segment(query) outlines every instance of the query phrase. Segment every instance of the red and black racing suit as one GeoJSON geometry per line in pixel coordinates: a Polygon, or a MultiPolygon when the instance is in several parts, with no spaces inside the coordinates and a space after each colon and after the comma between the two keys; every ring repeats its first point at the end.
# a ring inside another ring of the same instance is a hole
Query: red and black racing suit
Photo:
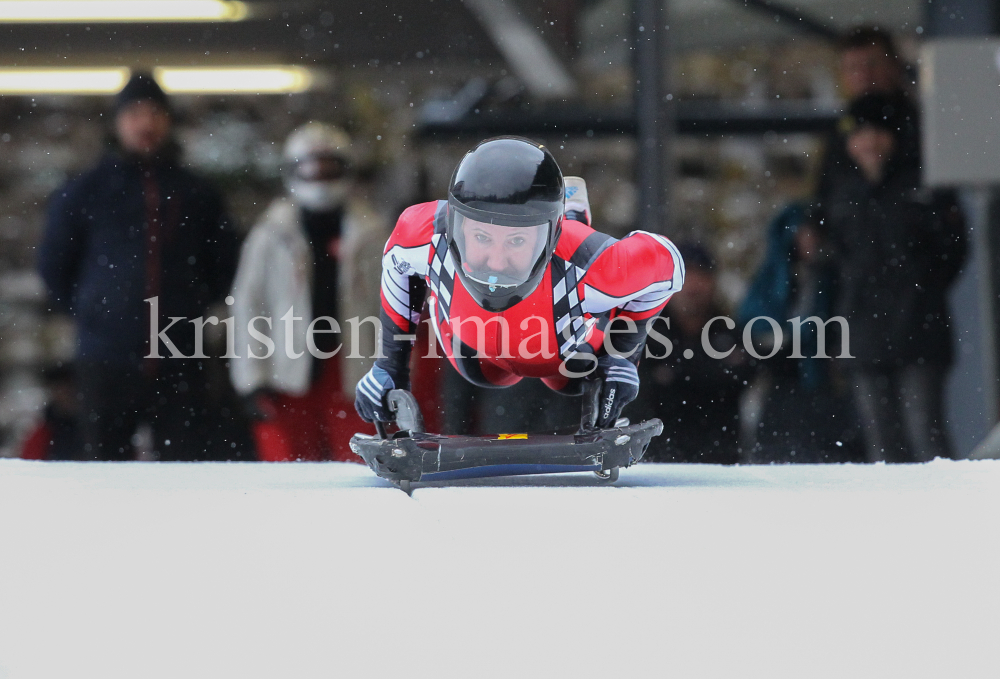
{"type": "Polygon", "coordinates": [[[484,387],[508,387],[524,377],[539,378],[553,390],[576,394],[580,377],[594,369],[597,357],[605,354],[605,335],[610,329],[608,344],[634,364],[639,361],[646,338],[646,324],[683,285],[684,265],[674,245],[663,236],[636,230],[619,241],[580,222],[564,217],[558,244],[542,281],[528,297],[503,312],[485,311],[463,287],[448,249],[446,233],[448,202],[443,200],[414,205],[402,213],[384,251],[381,291],[382,357],[376,363],[391,375],[397,387],[407,389],[409,356],[425,297],[429,306],[429,316],[444,355],[467,380],[484,387]],[[620,320],[631,319],[635,325],[620,320]]]}

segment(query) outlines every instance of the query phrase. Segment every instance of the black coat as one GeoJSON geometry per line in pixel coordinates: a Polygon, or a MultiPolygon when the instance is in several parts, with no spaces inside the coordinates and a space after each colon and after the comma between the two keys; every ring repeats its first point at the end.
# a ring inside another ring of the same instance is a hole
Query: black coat
{"type": "MultiPolygon", "coordinates": [[[[695,462],[733,464],[738,462],[739,396],[745,386],[751,370],[741,347],[741,338],[738,330],[728,330],[721,320],[711,325],[709,340],[715,350],[724,352],[735,347],[727,359],[714,359],[707,355],[703,346],[700,332],[693,336],[684,335],[675,321],[669,331],[661,321],[656,323],[656,330],[671,340],[671,350],[668,356],[660,358],[667,350],[660,342],[650,340],[646,345],[652,355],[643,357],[639,363],[640,389],[637,399],[623,413],[633,421],[641,421],[656,417],[663,421],[664,432],[653,439],[644,459],[655,462],[695,462]],[[689,350],[693,353],[687,358],[684,352],[689,350]]],[[[669,304],[661,315],[669,318],[671,313],[669,304]]]]}
{"type": "MultiPolygon", "coordinates": [[[[857,167],[846,151],[844,131],[838,123],[838,128],[830,131],[825,140],[824,149],[812,211],[817,218],[823,218],[830,195],[838,183],[858,172],[857,167]]],[[[900,92],[895,95],[896,118],[901,125],[897,134],[897,148],[895,161],[902,166],[920,167],[921,162],[919,113],[905,93],[900,92]]]]}
{"type": "Polygon", "coordinates": [[[841,173],[829,189],[825,211],[825,226],[836,247],[839,289],[835,310],[847,319],[850,329],[850,351],[863,366],[897,367],[922,362],[948,366],[953,356],[946,299],[948,288],[961,268],[966,252],[963,217],[952,192],[921,189],[919,166],[890,160],[882,183],[872,186],[857,169],[841,173]]]}
{"type": "MultiPolygon", "coordinates": [[[[71,313],[77,321],[79,359],[136,364],[149,350],[150,304],[143,301],[155,291],[159,299],[159,330],[167,326],[169,317],[195,318],[202,315],[209,303],[223,297],[230,286],[238,253],[238,239],[225,212],[220,194],[210,184],[168,159],[143,164],[110,152],[92,169],[70,181],[50,197],[46,228],[39,252],[38,264],[54,309],[71,313]],[[159,214],[154,233],[149,232],[149,214],[159,214]],[[158,231],[157,242],[150,239],[158,231]]],[[[183,354],[193,354],[194,326],[182,319],[168,333],[183,354]]],[[[161,344],[160,355],[170,355],[161,344]]]]}

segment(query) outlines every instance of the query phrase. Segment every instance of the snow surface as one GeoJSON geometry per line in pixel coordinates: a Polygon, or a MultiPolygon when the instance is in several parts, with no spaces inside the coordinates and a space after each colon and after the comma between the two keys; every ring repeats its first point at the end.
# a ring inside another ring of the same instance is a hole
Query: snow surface
{"type": "Polygon", "coordinates": [[[359,466],[344,464],[77,464],[0,460],[0,679],[66,678],[423,677],[999,677],[1000,657],[994,645],[1000,632],[1000,462],[945,462],[908,466],[796,466],[732,467],[645,465],[623,471],[616,486],[601,486],[589,475],[472,481],[416,489],[411,498],[359,466]]]}

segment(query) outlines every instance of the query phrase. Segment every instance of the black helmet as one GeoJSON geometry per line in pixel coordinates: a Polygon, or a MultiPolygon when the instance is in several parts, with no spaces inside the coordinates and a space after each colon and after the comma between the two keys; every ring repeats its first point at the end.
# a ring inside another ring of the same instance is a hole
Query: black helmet
{"type": "Polygon", "coordinates": [[[558,240],[564,207],[564,189],[562,172],[550,152],[542,145],[521,137],[499,137],[483,141],[465,155],[454,171],[450,186],[447,231],[448,244],[456,263],[456,272],[464,286],[482,308],[491,311],[502,311],[520,302],[536,288],[542,279],[558,240]]]}

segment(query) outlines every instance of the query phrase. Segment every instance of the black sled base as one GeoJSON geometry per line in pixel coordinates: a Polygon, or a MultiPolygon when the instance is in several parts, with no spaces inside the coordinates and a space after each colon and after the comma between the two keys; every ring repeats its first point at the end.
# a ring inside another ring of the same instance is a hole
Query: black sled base
{"type": "MultiPolygon", "coordinates": [[[[622,419],[613,428],[601,429],[582,426],[576,434],[503,434],[479,437],[438,435],[424,432],[422,419],[415,400],[409,392],[395,390],[389,394],[389,406],[395,413],[400,431],[387,438],[383,424],[376,423],[379,435],[356,434],[350,441],[351,450],[361,456],[376,474],[408,490],[411,483],[475,478],[575,472],[593,472],[602,480],[612,482],[617,479],[619,469],[634,464],[641,459],[652,438],[662,432],[663,426],[659,418],[632,425],[622,419]]],[[[585,405],[583,420],[593,422],[592,408],[585,405]]]]}

